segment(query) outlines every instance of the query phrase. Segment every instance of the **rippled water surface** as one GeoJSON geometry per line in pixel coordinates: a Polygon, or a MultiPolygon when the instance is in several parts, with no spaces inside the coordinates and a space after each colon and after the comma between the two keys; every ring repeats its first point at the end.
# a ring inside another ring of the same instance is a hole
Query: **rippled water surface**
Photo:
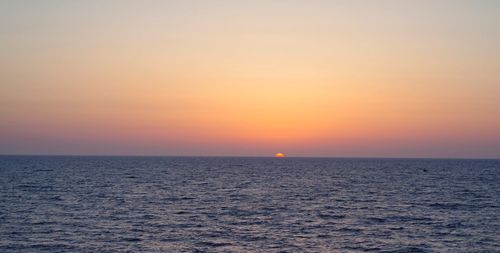
{"type": "Polygon", "coordinates": [[[424,160],[382,159],[228,158],[122,157],[42,157],[0,156],[0,252],[367,252],[500,252],[500,160],[424,160]]]}

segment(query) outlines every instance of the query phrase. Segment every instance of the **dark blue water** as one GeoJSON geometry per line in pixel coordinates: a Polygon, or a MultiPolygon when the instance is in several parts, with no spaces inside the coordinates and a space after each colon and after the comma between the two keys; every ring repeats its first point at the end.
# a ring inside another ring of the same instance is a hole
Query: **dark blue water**
{"type": "Polygon", "coordinates": [[[411,160],[389,159],[209,158],[70,157],[0,157],[0,252],[500,252],[500,160],[411,160]]]}

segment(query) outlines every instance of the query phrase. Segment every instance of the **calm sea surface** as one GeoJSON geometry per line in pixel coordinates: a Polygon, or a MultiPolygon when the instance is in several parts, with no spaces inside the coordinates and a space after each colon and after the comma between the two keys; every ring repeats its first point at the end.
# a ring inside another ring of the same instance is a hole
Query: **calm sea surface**
{"type": "Polygon", "coordinates": [[[0,156],[0,252],[500,252],[500,160],[337,159],[273,158],[79,157],[44,157],[0,156]]]}

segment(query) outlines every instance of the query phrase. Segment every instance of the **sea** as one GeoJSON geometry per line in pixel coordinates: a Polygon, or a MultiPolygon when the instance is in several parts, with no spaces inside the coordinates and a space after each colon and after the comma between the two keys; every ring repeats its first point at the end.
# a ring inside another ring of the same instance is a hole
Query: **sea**
{"type": "Polygon", "coordinates": [[[274,252],[500,252],[500,160],[302,158],[214,157],[102,157],[80,156],[0,156],[0,252],[274,252]]]}

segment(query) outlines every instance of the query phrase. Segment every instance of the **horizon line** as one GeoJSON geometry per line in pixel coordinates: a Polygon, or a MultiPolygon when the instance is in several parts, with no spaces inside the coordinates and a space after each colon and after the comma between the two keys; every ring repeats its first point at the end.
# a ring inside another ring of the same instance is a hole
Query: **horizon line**
{"type": "MultiPolygon", "coordinates": [[[[135,154],[44,154],[40,153],[30,154],[6,154],[0,153],[0,157],[5,156],[32,156],[47,157],[51,156],[58,157],[145,157],[143,158],[152,157],[162,157],[169,158],[167,157],[190,158],[188,157],[195,158],[197,157],[202,158],[275,158],[274,155],[265,156],[263,155],[193,155],[172,155],[174,154],[166,155],[157,155],[135,154]]],[[[307,158],[330,159],[416,159],[439,160],[500,160],[500,157],[429,157],[420,157],[376,156],[319,156],[297,155],[287,155],[283,158],[307,158]]]]}

